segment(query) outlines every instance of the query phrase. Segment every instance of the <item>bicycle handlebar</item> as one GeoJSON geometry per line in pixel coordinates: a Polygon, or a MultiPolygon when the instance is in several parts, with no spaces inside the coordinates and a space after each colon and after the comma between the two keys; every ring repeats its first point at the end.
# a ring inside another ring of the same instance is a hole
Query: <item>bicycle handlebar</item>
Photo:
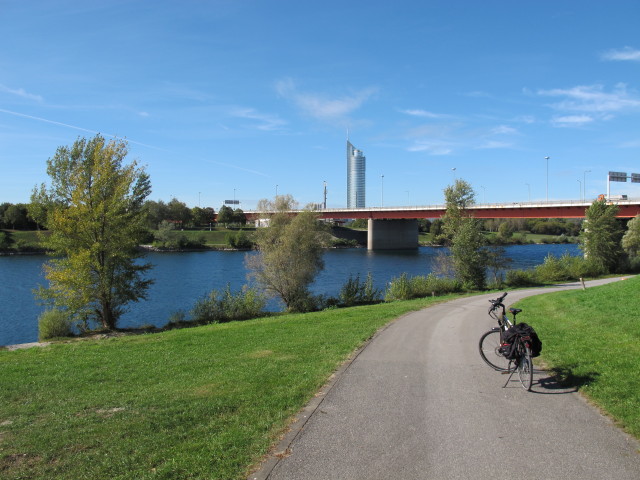
{"type": "Polygon", "coordinates": [[[504,299],[507,295],[507,292],[504,292],[500,297],[494,300],[489,300],[489,301],[492,305],[489,309],[489,313],[490,313],[495,310],[500,306],[504,307],[503,303],[502,303],[504,299]]]}

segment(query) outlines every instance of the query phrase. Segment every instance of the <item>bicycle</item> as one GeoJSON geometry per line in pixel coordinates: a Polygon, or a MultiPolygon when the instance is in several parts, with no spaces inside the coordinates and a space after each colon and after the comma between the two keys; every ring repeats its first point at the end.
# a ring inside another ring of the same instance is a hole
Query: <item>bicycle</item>
{"type": "Polygon", "coordinates": [[[482,359],[493,369],[510,375],[505,385],[506,386],[517,369],[521,384],[529,392],[533,382],[533,367],[531,349],[531,338],[526,335],[516,335],[513,340],[513,347],[505,341],[505,333],[512,327],[516,325],[516,316],[523,310],[514,308],[508,308],[513,316],[513,322],[508,318],[503,300],[507,295],[507,291],[501,296],[494,300],[488,300],[491,304],[488,314],[498,322],[498,327],[493,328],[482,335],[479,341],[479,351],[482,359]]]}

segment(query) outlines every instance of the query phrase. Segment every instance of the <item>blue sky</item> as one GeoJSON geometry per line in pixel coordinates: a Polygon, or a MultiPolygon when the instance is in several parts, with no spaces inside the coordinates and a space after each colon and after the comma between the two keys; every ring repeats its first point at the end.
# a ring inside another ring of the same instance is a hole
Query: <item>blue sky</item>
{"type": "MultiPolygon", "coordinates": [[[[516,202],[545,199],[548,180],[549,199],[578,199],[584,186],[587,199],[605,192],[608,170],[640,173],[640,2],[634,1],[347,1],[308,2],[283,0],[81,1],[0,0],[0,202],[27,202],[34,185],[47,181],[45,162],[60,145],[71,145],[78,136],[113,135],[130,141],[130,157],[146,167],[152,181],[154,201],[175,197],[191,206],[212,206],[217,210],[225,199],[238,199],[245,210],[253,209],[259,199],[291,193],[301,204],[322,201],[325,180],[330,208],[346,206],[346,137],[367,156],[367,206],[422,205],[443,203],[443,188],[460,177],[474,185],[479,202],[516,202]]],[[[611,193],[640,196],[640,184],[611,183],[611,193]]]]}

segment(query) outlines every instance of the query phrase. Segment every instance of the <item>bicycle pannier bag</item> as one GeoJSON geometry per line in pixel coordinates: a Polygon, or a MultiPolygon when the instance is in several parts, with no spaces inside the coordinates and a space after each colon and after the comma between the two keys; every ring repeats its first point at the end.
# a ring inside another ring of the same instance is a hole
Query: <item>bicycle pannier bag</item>
{"type": "Polygon", "coordinates": [[[527,336],[531,339],[529,341],[531,352],[531,356],[535,357],[539,356],[542,349],[542,343],[534,329],[526,323],[521,323],[511,327],[505,332],[503,337],[504,341],[504,345],[500,349],[501,353],[508,359],[513,359],[516,353],[515,345],[518,339],[527,336]]]}

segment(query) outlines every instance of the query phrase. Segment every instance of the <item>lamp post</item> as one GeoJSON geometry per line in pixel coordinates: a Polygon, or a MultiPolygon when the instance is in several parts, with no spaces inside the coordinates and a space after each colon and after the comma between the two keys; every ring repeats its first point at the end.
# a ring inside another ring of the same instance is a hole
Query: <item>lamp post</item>
{"type": "Polygon", "coordinates": [[[323,208],[326,209],[327,207],[327,183],[325,180],[323,183],[324,186],[323,191],[323,208]]]}
{"type": "Polygon", "coordinates": [[[381,207],[385,206],[384,205],[383,199],[384,197],[384,175],[381,175],[381,207]]]}
{"type": "Polygon", "coordinates": [[[582,200],[582,181],[578,179],[577,182],[579,183],[580,193],[580,200],[582,200]]]}
{"type": "Polygon", "coordinates": [[[275,197],[277,201],[278,193],[278,186],[276,183],[275,192],[275,197]]]}
{"type": "Polygon", "coordinates": [[[456,167],[452,167],[451,169],[453,173],[454,180],[454,184],[456,180],[456,167]]]}
{"type": "Polygon", "coordinates": [[[583,201],[586,201],[586,174],[591,172],[591,170],[585,170],[583,173],[583,201]]]}
{"type": "Polygon", "coordinates": [[[410,192],[408,191],[406,191],[408,199],[408,205],[411,205],[410,196],[410,192]]]}
{"type": "Polygon", "coordinates": [[[549,199],[548,192],[549,194],[548,183],[548,167],[549,163],[548,162],[550,158],[551,157],[547,156],[545,157],[546,163],[546,199],[547,203],[549,199]]]}
{"type": "Polygon", "coordinates": [[[526,186],[527,184],[528,190],[528,200],[530,204],[531,202],[531,196],[530,185],[529,183],[525,183],[526,186]]]}
{"type": "Polygon", "coordinates": [[[483,189],[483,204],[486,204],[486,188],[483,186],[480,187],[483,189]]]}
{"type": "Polygon", "coordinates": [[[198,206],[200,209],[201,205],[200,199],[201,193],[202,192],[198,192],[199,198],[198,206]]]}

